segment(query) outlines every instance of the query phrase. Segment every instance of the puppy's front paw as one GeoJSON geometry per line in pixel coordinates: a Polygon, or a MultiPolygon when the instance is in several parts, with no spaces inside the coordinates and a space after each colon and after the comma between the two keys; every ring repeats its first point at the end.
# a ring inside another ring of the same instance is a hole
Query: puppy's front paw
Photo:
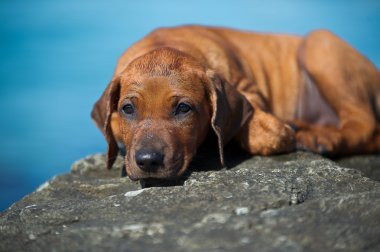
{"type": "Polygon", "coordinates": [[[242,138],[242,147],[252,154],[264,155],[268,155],[291,152],[295,149],[295,134],[292,128],[288,125],[282,122],[273,116],[263,112],[259,112],[261,113],[255,115],[249,123],[248,126],[245,142],[242,138]]]}
{"type": "Polygon", "coordinates": [[[333,130],[323,130],[314,128],[307,130],[301,130],[296,133],[296,148],[299,150],[311,151],[312,152],[327,156],[331,156],[335,154],[338,149],[340,148],[342,141],[341,135],[339,131],[333,130]]]}

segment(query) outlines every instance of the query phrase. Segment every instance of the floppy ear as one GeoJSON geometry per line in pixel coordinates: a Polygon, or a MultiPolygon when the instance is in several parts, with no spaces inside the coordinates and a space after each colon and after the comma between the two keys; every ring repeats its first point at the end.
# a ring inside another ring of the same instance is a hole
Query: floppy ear
{"type": "Polygon", "coordinates": [[[253,114],[253,108],[246,98],[224,79],[213,71],[209,70],[206,73],[209,80],[208,87],[210,93],[212,112],[211,125],[218,139],[218,144],[221,163],[224,167],[224,153],[223,148],[239,131],[253,114]]]}
{"type": "Polygon", "coordinates": [[[92,111],[91,116],[94,121],[98,127],[102,132],[108,144],[107,155],[107,168],[111,169],[114,162],[116,160],[119,149],[112,130],[111,125],[111,121],[112,113],[116,111],[119,98],[120,94],[120,79],[116,76],[109,84],[98,101],[95,104],[92,111]]]}

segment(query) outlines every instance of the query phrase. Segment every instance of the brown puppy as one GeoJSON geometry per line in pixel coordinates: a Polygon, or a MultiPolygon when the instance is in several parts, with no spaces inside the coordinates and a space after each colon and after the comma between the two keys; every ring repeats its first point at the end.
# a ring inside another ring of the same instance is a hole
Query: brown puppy
{"type": "Polygon", "coordinates": [[[184,27],[159,29],[151,33],[128,49],[119,60],[112,80],[93,109],[92,116],[108,142],[108,169],[112,166],[120,146],[126,147],[125,163],[126,172],[131,179],[160,178],[177,178],[183,174],[200,145],[211,131],[217,135],[222,164],[224,145],[233,139],[251,154],[268,155],[293,151],[297,148],[327,155],[339,155],[380,152],[379,122],[380,114],[380,75],[378,69],[366,58],[332,33],[322,30],[312,32],[305,37],[244,32],[227,29],[195,26],[184,27]]]}

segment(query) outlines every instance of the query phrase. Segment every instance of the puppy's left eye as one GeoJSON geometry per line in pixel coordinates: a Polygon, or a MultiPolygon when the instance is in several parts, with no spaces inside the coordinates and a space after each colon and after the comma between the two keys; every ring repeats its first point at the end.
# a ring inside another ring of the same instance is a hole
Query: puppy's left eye
{"type": "Polygon", "coordinates": [[[122,108],[122,112],[127,115],[130,115],[134,114],[135,110],[133,106],[134,105],[129,104],[125,104],[122,108]]]}
{"type": "Polygon", "coordinates": [[[192,108],[189,104],[183,103],[179,103],[176,109],[175,113],[176,115],[181,114],[185,114],[192,110],[192,108]]]}

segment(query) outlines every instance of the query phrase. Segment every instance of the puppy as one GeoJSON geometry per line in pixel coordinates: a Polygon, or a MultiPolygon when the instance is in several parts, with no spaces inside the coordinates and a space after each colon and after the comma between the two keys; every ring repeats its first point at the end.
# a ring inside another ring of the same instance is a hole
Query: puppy
{"type": "Polygon", "coordinates": [[[286,35],[253,33],[221,28],[194,26],[184,26],[173,28],[163,28],[154,31],[128,49],[119,60],[113,78],[92,111],[92,118],[103,133],[108,143],[107,166],[111,168],[120,148],[125,149],[125,172],[133,180],[153,178],[164,179],[176,179],[182,175],[208,134],[216,134],[222,165],[224,161],[223,147],[233,139],[247,152],[258,155],[270,155],[289,152],[299,149],[332,156],[366,153],[378,153],[380,149],[379,119],[380,97],[380,74],[377,68],[366,58],[331,32],[323,30],[314,31],[303,37],[286,35]]]}

